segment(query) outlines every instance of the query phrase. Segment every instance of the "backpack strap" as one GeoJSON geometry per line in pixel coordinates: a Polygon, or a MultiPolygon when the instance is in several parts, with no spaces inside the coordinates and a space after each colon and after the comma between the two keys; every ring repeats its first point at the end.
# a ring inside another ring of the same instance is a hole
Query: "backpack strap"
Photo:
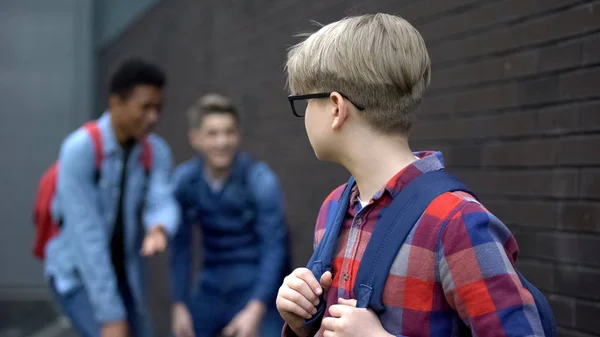
{"type": "MultiPolygon", "coordinates": [[[[98,182],[100,177],[100,173],[103,160],[103,145],[101,132],[98,126],[98,122],[94,120],[86,123],[82,127],[87,131],[91,138],[93,143],[95,154],[95,181],[98,182]]],[[[150,176],[153,159],[152,147],[147,137],[142,141],[142,150],[141,161],[144,168],[146,177],[150,176]]]]}
{"type": "MultiPolygon", "coordinates": [[[[97,185],[99,183],[101,170],[103,159],[103,145],[101,132],[99,128],[96,120],[87,122],[83,126],[84,130],[90,135],[93,144],[95,157],[94,162],[94,181],[97,185]]],[[[59,219],[57,219],[57,226],[61,229],[64,222],[62,216],[59,216],[59,219]]]]}
{"type": "MultiPolygon", "coordinates": [[[[333,258],[338,239],[341,226],[347,211],[353,186],[355,181],[351,176],[338,201],[331,200],[330,210],[334,210],[334,213],[329,213],[326,222],[325,231],[321,240],[317,246],[306,267],[311,270],[317,280],[320,280],[322,275],[327,271],[331,270],[333,258]]],[[[309,319],[305,320],[305,325],[310,326],[320,320],[325,311],[325,302],[323,294],[321,294],[317,312],[309,319]]]]}
{"type": "Polygon", "coordinates": [[[233,174],[238,176],[241,182],[245,192],[249,200],[255,208],[255,199],[250,187],[250,177],[251,171],[254,166],[257,162],[250,155],[246,153],[238,153],[234,160],[233,167],[234,172],[233,174]]]}
{"type": "Polygon", "coordinates": [[[153,160],[152,148],[148,138],[144,138],[143,142],[142,143],[142,148],[141,161],[147,178],[149,177],[153,160]]]}
{"type": "Polygon", "coordinates": [[[99,129],[97,121],[92,121],[85,123],[83,127],[87,131],[91,138],[93,143],[95,154],[95,176],[94,178],[96,183],[99,181],[101,168],[103,159],[103,148],[102,137],[100,129],[99,129]]]}
{"type": "Polygon", "coordinates": [[[307,268],[311,270],[317,279],[318,281],[326,271],[330,271],[340,229],[350,201],[351,192],[355,182],[353,177],[351,177],[345,187],[338,201],[330,201],[336,205],[334,205],[336,212],[333,214],[330,213],[326,221],[325,231],[320,242],[308,263],[307,268]]]}
{"type": "Polygon", "coordinates": [[[556,322],[552,308],[543,293],[537,288],[529,281],[515,268],[515,271],[524,288],[528,290],[531,294],[538,312],[543,330],[546,337],[555,337],[557,334],[556,322]]]}
{"type": "Polygon", "coordinates": [[[408,235],[432,201],[439,196],[447,192],[464,191],[472,195],[471,191],[457,178],[444,170],[425,173],[416,178],[403,188],[400,192],[385,209],[372,234],[360,264],[354,287],[354,293],[357,298],[357,307],[362,308],[369,307],[378,313],[384,309],[382,302],[382,294],[391,266],[408,235]]]}

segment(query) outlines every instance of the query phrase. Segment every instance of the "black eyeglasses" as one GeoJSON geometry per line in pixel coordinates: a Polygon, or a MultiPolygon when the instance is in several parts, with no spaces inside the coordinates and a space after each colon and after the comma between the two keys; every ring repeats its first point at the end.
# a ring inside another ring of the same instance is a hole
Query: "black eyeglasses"
{"type": "MultiPolygon", "coordinates": [[[[300,95],[291,95],[287,97],[289,101],[293,112],[295,116],[300,117],[304,117],[306,109],[308,103],[307,100],[311,99],[326,98],[330,97],[332,92],[328,92],[326,93],[319,93],[300,95]]],[[[346,99],[351,103],[359,110],[364,110],[364,107],[355,103],[351,100],[345,95],[338,92],[342,97],[346,99]]]]}

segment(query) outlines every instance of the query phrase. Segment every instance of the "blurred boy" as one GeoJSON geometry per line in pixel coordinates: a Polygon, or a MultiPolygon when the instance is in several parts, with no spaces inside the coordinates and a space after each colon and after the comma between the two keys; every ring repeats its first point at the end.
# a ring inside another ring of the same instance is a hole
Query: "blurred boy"
{"type": "Polygon", "coordinates": [[[159,118],[162,107],[165,76],[159,68],[142,60],[132,59],[121,64],[111,79],[109,109],[93,124],[97,134],[81,128],[69,135],[63,143],[60,152],[55,205],[56,216],[62,219],[62,227],[59,235],[48,243],[45,267],[55,299],[80,335],[86,337],[100,337],[151,336],[151,323],[148,318],[145,297],[145,279],[143,255],[147,256],[165,250],[168,240],[167,236],[174,232],[179,222],[179,208],[173,196],[170,183],[171,155],[169,146],[159,137],[151,133],[159,118]],[[143,157],[149,154],[148,171],[144,166],[143,157]]]}
{"type": "MultiPolygon", "coordinates": [[[[356,308],[353,289],[358,268],[378,218],[404,186],[424,173],[444,168],[442,154],[438,152],[412,152],[408,144],[408,136],[424,92],[430,81],[430,60],[422,36],[406,21],[393,15],[377,14],[346,18],[325,26],[289,51],[287,63],[288,81],[293,112],[298,116],[304,116],[307,135],[318,159],[335,162],[345,167],[355,179],[348,209],[341,228],[332,269],[318,281],[307,268],[299,268],[286,278],[278,294],[277,305],[286,323],[283,336],[323,336],[327,337],[370,336],[455,336],[463,323],[477,336],[509,336],[516,335],[543,336],[535,306],[525,304],[525,298],[532,298],[515,278],[514,265],[517,252],[516,242],[507,228],[468,194],[461,192],[443,194],[431,203],[426,214],[417,222],[397,255],[386,282],[383,294],[384,309],[378,317],[372,310],[356,308]],[[305,320],[315,314],[319,296],[324,293],[327,308],[323,318],[313,325],[305,324],[305,320]],[[445,214],[456,214],[445,228],[441,226],[445,214]],[[441,244],[435,245],[439,236],[441,244]]],[[[324,202],[317,219],[315,236],[316,244],[321,241],[330,209],[335,206],[345,185],[331,193],[324,202]]]]}
{"type": "Polygon", "coordinates": [[[278,287],[286,273],[288,258],[287,233],[283,196],[276,176],[265,163],[253,161],[248,154],[239,152],[240,134],[240,120],[236,109],[227,98],[216,94],[203,96],[189,111],[190,128],[189,137],[191,146],[198,151],[199,155],[178,167],[175,173],[176,187],[176,197],[180,204],[184,215],[183,221],[173,241],[171,260],[173,295],[175,303],[173,307],[173,332],[176,337],[211,337],[220,335],[240,337],[268,336],[279,336],[283,323],[275,307],[275,299],[278,287]],[[189,296],[192,240],[191,230],[193,225],[200,225],[202,232],[204,257],[203,270],[194,289],[193,296],[189,296]]]}

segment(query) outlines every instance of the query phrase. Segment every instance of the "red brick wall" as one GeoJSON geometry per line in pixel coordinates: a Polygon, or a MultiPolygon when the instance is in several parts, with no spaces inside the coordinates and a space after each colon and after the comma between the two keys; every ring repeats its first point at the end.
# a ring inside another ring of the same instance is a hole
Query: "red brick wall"
{"type": "MultiPolygon", "coordinates": [[[[147,55],[155,59],[169,72],[168,104],[159,131],[171,144],[179,162],[192,154],[186,143],[185,108],[200,95],[215,90],[230,94],[245,113],[245,147],[260,158],[267,160],[280,176],[289,205],[288,211],[293,227],[294,254],[298,265],[304,263],[311,254],[313,224],[320,203],[330,190],[348,177],[344,170],[316,160],[305,136],[302,120],[294,118],[287,103],[283,70],[286,48],[296,42],[293,34],[311,29],[309,19],[327,23],[349,14],[382,11],[401,15],[413,23],[424,35],[433,61],[432,83],[412,138],[413,149],[440,149],[444,151],[448,166],[474,188],[489,208],[510,226],[521,244],[520,265],[524,273],[548,295],[557,316],[561,336],[600,336],[600,152],[600,1],[548,0],[484,0],[362,1],[225,0],[215,1],[171,0],[162,2],[133,25],[121,36],[98,52],[99,97],[103,102],[107,70],[123,54],[147,55]]],[[[169,296],[159,290],[154,303],[156,312],[163,312],[169,296]]],[[[157,273],[157,284],[164,284],[164,273],[157,273]]],[[[167,323],[159,320],[158,325],[164,330],[167,323]]]]}

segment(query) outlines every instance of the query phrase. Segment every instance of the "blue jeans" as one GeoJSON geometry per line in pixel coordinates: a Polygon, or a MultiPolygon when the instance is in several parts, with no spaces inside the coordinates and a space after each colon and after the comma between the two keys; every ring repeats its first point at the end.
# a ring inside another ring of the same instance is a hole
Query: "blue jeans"
{"type": "MultiPolygon", "coordinates": [[[[54,301],[58,304],[64,315],[68,317],[74,330],[82,337],[101,337],[102,324],[96,320],[93,311],[86,289],[82,286],[74,289],[65,294],[61,294],[57,291],[53,281],[51,279],[49,285],[54,301]]],[[[121,286],[121,291],[124,304],[127,311],[127,318],[131,337],[145,337],[150,336],[150,329],[140,314],[136,311],[133,299],[130,293],[121,286]]]]}
{"type": "MultiPolygon", "coordinates": [[[[224,293],[205,284],[200,283],[196,292],[189,306],[193,320],[195,333],[195,337],[218,337],[223,329],[234,317],[237,313],[241,311],[251,298],[253,288],[249,288],[229,293],[224,293]]],[[[284,322],[273,304],[268,307],[260,327],[258,337],[280,337],[284,322]]]]}

